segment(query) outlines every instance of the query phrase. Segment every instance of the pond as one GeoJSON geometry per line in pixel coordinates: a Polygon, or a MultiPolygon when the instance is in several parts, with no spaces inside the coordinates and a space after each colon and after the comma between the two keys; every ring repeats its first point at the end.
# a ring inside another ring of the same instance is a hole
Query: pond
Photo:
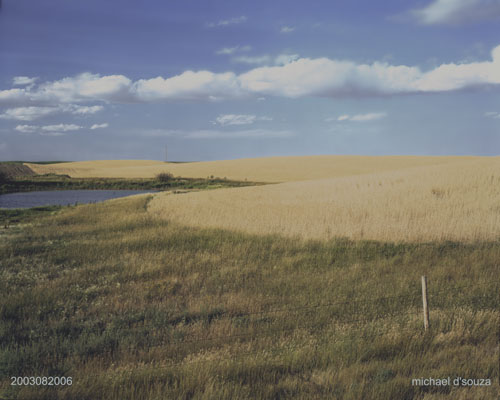
{"type": "Polygon", "coordinates": [[[50,205],[68,205],[92,203],[104,201],[110,199],[124,197],[137,194],[150,193],[154,193],[154,191],[146,190],[56,190],[52,191],[45,191],[23,192],[4,194],[0,195],[0,208],[27,208],[50,205]]]}

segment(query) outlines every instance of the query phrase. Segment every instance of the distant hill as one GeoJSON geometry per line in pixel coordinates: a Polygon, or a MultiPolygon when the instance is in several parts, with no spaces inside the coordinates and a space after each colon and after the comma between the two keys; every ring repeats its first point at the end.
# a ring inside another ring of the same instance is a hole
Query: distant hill
{"type": "Polygon", "coordinates": [[[215,177],[241,181],[247,180],[254,182],[279,182],[300,181],[366,174],[424,166],[439,165],[457,162],[478,160],[482,157],[436,156],[363,156],[341,155],[323,155],[321,156],[307,156],[273,157],[181,163],[175,163],[147,160],[103,160],[72,162],[60,164],[48,164],[44,165],[29,163],[25,164],[39,174],[64,174],[76,178],[152,178],[161,173],[167,172],[177,176],[189,178],[200,178],[215,177]]]}

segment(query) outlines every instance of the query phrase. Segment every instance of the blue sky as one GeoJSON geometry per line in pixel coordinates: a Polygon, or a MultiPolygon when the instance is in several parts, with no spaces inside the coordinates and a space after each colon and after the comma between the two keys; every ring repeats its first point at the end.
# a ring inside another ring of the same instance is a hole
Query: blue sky
{"type": "Polygon", "coordinates": [[[158,0],[134,1],[4,0],[0,13],[0,160],[163,159],[166,144],[170,160],[207,160],[280,155],[338,154],[499,155],[500,145],[500,0],[350,1],[197,1],[167,2],[158,0]]]}

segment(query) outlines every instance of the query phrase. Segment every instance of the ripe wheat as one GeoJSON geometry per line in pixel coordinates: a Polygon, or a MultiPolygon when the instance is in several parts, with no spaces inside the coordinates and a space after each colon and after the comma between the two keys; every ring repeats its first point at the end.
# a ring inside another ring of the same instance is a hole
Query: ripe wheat
{"type": "Polygon", "coordinates": [[[449,240],[458,241],[497,240],[500,236],[500,157],[489,158],[455,159],[455,162],[361,175],[260,186],[191,193],[181,195],[157,194],[149,206],[150,213],[191,226],[216,227],[258,234],[279,234],[310,239],[330,239],[336,237],[359,239],[420,242],[449,240]]]}
{"type": "Polygon", "coordinates": [[[216,177],[242,181],[246,180],[257,182],[281,182],[311,180],[388,171],[418,166],[447,164],[459,161],[470,161],[480,159],[479,157],[452,157],[388,156],[381,157],[367,156],[330,156],[276,157],[183,163],[167,163],[158,161],[138,160],[123,160],[89,161],[43,165],[35,164],[26,164],[34,171],[41,174],[49,173],[66,174],[76,178],[94,177],[99,178],[105,177],[114,178],[152,178],[163,172],[169,172],[176,176],[196,178],[216,177]]]}

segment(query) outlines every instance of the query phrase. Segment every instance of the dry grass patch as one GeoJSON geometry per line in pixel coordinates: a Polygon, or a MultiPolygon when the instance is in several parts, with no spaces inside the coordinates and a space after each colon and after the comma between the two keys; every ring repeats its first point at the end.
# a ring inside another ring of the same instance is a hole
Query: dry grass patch
{"type": "Polygon", "coordinates": [[[392,171],[308,181],[194,193],[178,196],[157,194],[149,206],[149,211],[156,216],[173,220],[192,226],[215,227],[260,234],[280,234],[310,239],[330,239],[336,237],[390,241],[420,241],[449,240],[460,241],[497,240],[500,236],[500,157],[465,159],[458,162],[416,167],[392,171]]]}

